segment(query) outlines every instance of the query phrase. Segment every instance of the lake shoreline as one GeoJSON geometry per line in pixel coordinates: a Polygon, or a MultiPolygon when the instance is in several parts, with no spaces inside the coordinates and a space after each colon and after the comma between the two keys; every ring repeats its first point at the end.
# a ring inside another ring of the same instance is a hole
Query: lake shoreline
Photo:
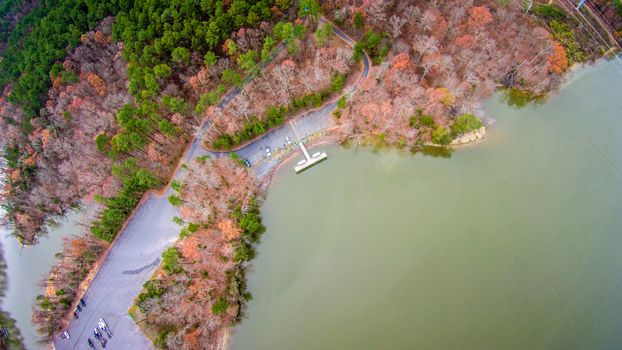
{"type": "MultiPolygon", "coordinates": [[[[344,143],[338,134],[339,126],[335,126],[318,132],[307,139],[305,145],[310,150],[322,146],[342,146],[343,148],[344,143]]],[[[485,142],[487,137],[489,127],[483,127],[479,129],[462,135],[457,138],[458,142],[445,146],[430,143],[423,146],[451,149],[456,148],[461,148],[485,142]]],[[[259,177],[260,183],[260,188],[264,193],[268,190],[276,173],[291,162],[294,158],[303,156],[295,150],[280,156],[278,162],[264,175],[259,177]]],[[[367,147],[374,148],[371,144],[363,143],[355,147],[367,147]]],[[[389,144],[386,148],[393,149],[402,149],[398,146],[389,144]]]]}
{"type": "MultiPolygon", "coordinates": [[[[294,159],[301,156],[297,150],[292,152],[288,152],[280,157],[279,161],[264,176],[260,177],[260,187],[262,195],[265,198],[269,189],[278,179],[278,173],[285,167],[291,165],[294,159]]],[[[309,137],[305,144],[308,149],[313,149],[323,146],[344,146],[339,134],[340,129],[339,125],[323,130],[309,137]]],[[[472,147],[487,141],[488,135],[494,124],[494,120],[481,128],[460,136],[456,138],[457,142],[446,147],[457,150],[472,147]]],[[[564,91],[577,76],[583,76],[582,72],[587,71],[607,62],[607,58],[602,58],[588,64],[578,64],[571,66],[564,75],[563,80],[560,84],[558,89],[547,92],[547,99],[564,91]]],[[[222,340],[220,350],[228,349],[232,336],[239,325],[223,329],[222,340]]],[[[387,149],[397,150],[401,149],[396,145],[388,145],[387,149]]],[[[374,145],[366,144],[361,145],[371,149],[374,145]]],[[[440,147],[437,145],[429,145],[431,146],[440,147]]]]}
{"type": "MultiPolygon", "coordinates": [[[[592,133],[592,128],[607,132],[610,122],[619,131],[620,125],[611,109],[599,110],[599,98],[578,102],[577,95],[603,96],[601,81],[592,78],[610,75],[614,67],[608,63],[606,71],[597,66],[592,76],[583,76],[544,104],[519,110],[507,106],[497,94],[486,109],[499,116],[485,147],[473,146],[449,161],[421,156],[414,162],[408,154],[389,148],[379,156],[366,147],[359,152],[329,149],[331,160],[303,178],[287,171],[272,175],[270,193],[262,208],[268,232],[247,279],[255,298],[247,305],[247,319],[231,330],[230,349],[243,349],[254,343],[256,349],[289,348],[296,341],[302,349],[323,347],[331,343],[361,345],[361,336],[371,349],[380,342],[368,330],[386,323],[393,336],[386,338],[388,349],[413,340],[409,326],[422,330],[413,336],[423,346],[448,344],[462,338],[464,349],[487,348],[548,348],[612,347],[620,337],[610,337],[621,320],[619,312],[602,315],[601,309],[608,306],[618,310],[622,306],[610,297],[621,284],[612,268],[619,259],[608,240],[619,240],[610,229],[621,222],[610,217],[619,205],[611,208],[619,191],[609,185],[618,181],[619,153],[606,142],[620,143],[592,133]],[[392,219],[409,218],[408,223],[398,230],[372,222],[359,225],[354,221],[330,232],[322,231],[343,220],[344,213],[360,209],[368,200],[382,203],[364,212],[360,219],[405,208],[392,219]],[[357,208],[334,206],[333,201],[370,186],[388,184],[367,197],[357,197],[357,208]],[[302,230],[309,222],[303,218],[310,212],[335,222],[302,230]],[[388,263],[390,267],[410,266],[397,275],[383,276],[376,263],[388,263]],[[357,321],[357,309],[373,307],[376,319],[357,321]],[[382,288],[369,293],[352,293],[365,290],[360,274],[382,288]],[[408,190],[404,204],[387,209],[387,202],[408,190]],[[316,298],[308,315],[294,308],[310,298],[316,298]],[[265,329],[280,329],[290,335],[271,339],[265,329]],[[436,220],[436,209],[452,215],[452,220],[436,220]],[[407,306],[399,306],[406,290],[414,301],[407,306]],[[445,330],[446,338],[438,338],[427,326],[445,330]],[[592,151],[615,150],[615,158],[592,151]],[[313,333],[329,331],[326,339],[317,339],[313,333]],[[594,185],[587,190],[579,188],[589,178],[594,185]],[[379,254],[377,262],[371,252],[389,252],[390,256],[379,254]],[[521,298],[539,291],[539,299],[521,298]],[[455,254],[442,254],[447,247],[456,249],[455,254]],[[354,286],[339,296],[340,287],[354,286]],[[347,327],[331,333],[337,323],[347,327]],[[396,322],[384,322],[397,312],[396,322]],[[500,337],[485,337],[496,329],[500,337]],[[398,236],[391,245],[383,246],[384,242],[398,236]],[[405,288],[392,288],[385,283],[394,283],[405,288]],[[477,325],[468,322],[480,314],[477,325]],[[358,231],[374,224],[370,232],[358,231]],[[455,295],[455,287],[461,287],[460,297],[455,295]],[[573,307],[559,305],[560,298],[573,307]],[[585,120],[591,110],[595,119],[585,120]],[[585,227],[595,232],[585,236],[585,227]],[[391,305],[381,303],[387,300],[397,301],[391,305]],[[347,319],[356,324],[349,329],[347,319]],[[372,172],[374,181],[365,179],[372,172]]],[[[290,165],[295,156],[284,157],[274,172],[290,165]]],[[[317,137],[313,145],[336,145],[325,137],[317,137]]]]}
{"type": "MultiPolygon", "coordinates": [[[[259,187],[260,195],[264,201],[270,187],[273,185],[277,178],[277,173],[284,171],[284,167],[290,165],[295,158],[303,156],[296,151],[292,151],[279,156],[279,160],[269,171],[259,178],[259,187]]],[[[310,150],[322,146],[339,146],[344,147],[342,142],[338,133],[340,126],[335,126],[321,131],[309,136],[305,141],[306,148],[310,150]]],[[[234,325],[235,326],[223,328],[220,334],[218,344],[218,350],[228,350],[231,339],[233,333],[238,324],[234,325]]],[[[456,147],[460,148],[479,143],[485,141],[486,131],[486,127],[482,127],[483,131],[479,129],[473,132],[477,135],[473,137],[468,136],[470,141],[450,145],[445,147],[456,147]]],[[[435,147],[444,147],[446,146],[432,145],[435,147]]],[[[394,146],[390,146],[391,149],[398,149],[394,146]]],[[[368,145],[363,145],[363,147],[368,148],[368,145]]]]}

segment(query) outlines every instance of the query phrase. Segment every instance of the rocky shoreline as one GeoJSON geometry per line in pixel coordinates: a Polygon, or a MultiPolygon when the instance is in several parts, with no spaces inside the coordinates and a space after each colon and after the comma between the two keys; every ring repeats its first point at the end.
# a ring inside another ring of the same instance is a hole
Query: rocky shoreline
{"type": "Polygon", "coordinates": [[[487,127],[483,126],[476,130],[460,135],[454,139],[451,143],[451,145],[465,145],[471,143],[477,142],[485,138],[487,133],[487,127]]]}

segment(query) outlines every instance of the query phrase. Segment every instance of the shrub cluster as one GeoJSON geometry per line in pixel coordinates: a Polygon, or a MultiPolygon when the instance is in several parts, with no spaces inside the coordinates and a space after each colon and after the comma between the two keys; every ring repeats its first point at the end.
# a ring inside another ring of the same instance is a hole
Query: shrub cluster
{"type": "Polygon", "coordinates": [[[537,16],[550,20],[554,19],[559,20],[563,20],[567,18],[567,16],[564,10],[554,5],[546,4],[538,4],[534,6],[533,11],[537,16]]]}
{"type": "Polygon", "coordinates": [[[577,43],[575,35],[570,26],[564,22],[554,19],[549,22],[550,29],[553,36],[557,41],[559,41],[564,48],[568,59],[568,65],[571,66],[575,62],[581,62],[587,59],[586,53],[582,50],[579,44],[577,43]]]}
{"type": "Polygon", "coordinates": [[[579,44],[577,43],[575,35],[570,25],[567,23],[568,17],[565,11],[558,6],[546,4],[539,4],[534,6],[534,14],[546,21],[550,29],[553,38],[561,43],[565,50],[569,62],[569,66],[576,62],[581,62],[587,59],[586,53],[581,49],[579,44]]]}
{"type": "Polygon", "coordinates": [[[137,168],[134,158],[128,158],[122,166],[114,166],[113,173],[122,179],[122,188],[116,196],[108,198],[97,196],[97,200],[106,206],[99,218],[92,222],[91,231],[96,237],[109,242],[113,240],[127,219],[128,216],[138,203],[145,191],[160,185],[160,181],[153,176],[148,170],[137,168]]]}
{"type": "Polygon", "coordinates": [[[355,44],[353,55],[353,59],[358,62],[362,57],[364,50],[368,53],[374,64],[380,64],[388,52],[390,47],[389,46],[384,39],[384,35],[376,32],[372,30],[368,30],[365,34],[363,38],[355,44]]]}
{"type": "Polygon", "coordinates": [[[254,258],[255,254],[253,246],[259,239],[265,228],[262,223],[260,213],[259,206],[256,200],[252,200],[247,211],[243,212],[240,207],[236,208],[234,211],[233,216],[239,226],[242,230],[242,234],[240,240],[235,245],[235,251],[233,259],[236,262],[250,261],[254,258]]]}
{"type": "Polygon", "coordinates": [[[455,138],[456,136],[480,129],[483,125],[480,119],[478,119],[475,115],[466,113],[457,117],[455,123],[451,127],[452,136],[455,138]]]}

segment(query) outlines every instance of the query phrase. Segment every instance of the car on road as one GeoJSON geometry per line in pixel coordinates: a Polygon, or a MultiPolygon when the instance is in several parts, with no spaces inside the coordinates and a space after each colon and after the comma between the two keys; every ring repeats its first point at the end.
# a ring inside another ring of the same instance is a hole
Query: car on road
{"type": "Polygon", "coordinates": [[[271,157],[272,155],[272,154],[269,147],[266,147],[265,151],[267,156],[267,157],[271,157]]]}
{"type": "Polygon", "coordinates": [[[103,318],[100,318],[99,322],[98,320],[98,326],[100,330],[106,332],[106,333],[110,339],[111,338],[113,334],[112,330],[109,328],[107,324],[103,318]]]}
{"type": "Polygon", "coordinates": [[[107,343],[107,341],[100,331],[96,328],[95,328],[93,332],[94,335],[97,340],[99,341],[103,348],[105,348],[107,343]]]}
{"type": "Polygon", "coordinates": [[[246,167],[250,168],[251,166],[251,164],[249,160],[245,158],[244,160],[243,158],[243,163],[244,163],[246,167]]]}
{"type": "Polygon", "coordinates": [[[286,141],[286,145],[290,145],[291,144],[291,140],[289,136],[288,135],[285,139],[286,141]]]}

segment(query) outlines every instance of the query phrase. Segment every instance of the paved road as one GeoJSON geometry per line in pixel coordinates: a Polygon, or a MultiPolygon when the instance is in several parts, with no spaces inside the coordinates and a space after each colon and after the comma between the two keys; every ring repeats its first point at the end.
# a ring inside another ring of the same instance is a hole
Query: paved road
{"type": "Polygon", "coordinates": [[[151,343],[134,324],[127,314],[133,300],[140,292],[143,284],[150,276],[158,264],[162,251],[178,238],[179,227],[171,221],[174,215],[179,215],[178,208],[169,204],[167,198],[151,197],[137,211],[123,232],[121,233],[85,294],[86,307],[80,314],[80,318],[70,323],[68,330],[71,336],[70,340],[54,339],[56,349],[87,349],[87,338],[94,338],[92,332],[101,316],[105,319],[114,333],[108,344],[107,349],[151,349],[151,343]]]}
{"type": "MultiPolygon", "coordinates": [[[[55,336],[53,343],[56,349],[88,349],[87,338],[94,339],[93,331],[100,317],[104,318],[114,333],[113,337],[109,339],[106,349],[113,350],[132,350],[153,349],[151,343],[130,318],[127,313],[134,299],[140,292],[144,284],[159,265],[161,252],[177,240],[180,228],[172,222],[172,218],[179,215],[179,209],[169,204],[167,197],[173,190],[168,188],[164,197],[151,196],[138,209],[126,228],[120,234],[87,290],[84,298],[87,304],[86,308],[80,313],[80,318],[71,322],[67,329],[71,337],[68,341],[55,336]]],[[[275,155],[269,158],[264,149],[269,148],[273,153],[293,150],[298,151],[295,142],[329,127],[334,123],[331,114],[336,107],[336,102],[331,102],[319,109],[297,117],[235,152],[241,157],[248,159],[253,165],[253,170],[261,177],[268,173],[279,161],[275,155]],[[290,137],[291,144],[286,144],[286,137],[290,137]]],[[[202,125],[198,134],[183,159],[185,163],[198,156],[207,155],[215,158],[228,156],[229,152],[209,152],[201,146],[201,133],[210,127],[209,119],[202,125]]],[[[364,68],[360,79],[352,86],[347,88],[347,94],[351,94],[361,80],[368,75],[370,64],[367,56],[363,60],[364,68]]],[[[336,27],[334,32],[348,42],[352,42],[350,38],[336,27]]],[[[226,104],[240,91],[234,90],[225,96],[224,100],[226,104]]],[[[174,177],[178,178],[184,173],[182,168],[174,177]]],[[[95,341],[97,348],[101,349],[100,344],[95,341]]]]}
{"type": "MultiPolygon", "coordinates": [[[[257,175],[261,177],[267,173],[279,160],[274,157],[269,157],[266,151],[267,148],[273,153],[280,151],[287,151],[292,149],[299,150],[294,142],[303,140],[309,136],[334,125],[334,120],[332,116],[332,111],[337,107],[337,102],[333,101],[316,110],[304,114],[299,116],[280,127],[272,130],[244,147],[235,151],[241,158],[248,159],[253,165],[257,175]],[[291,144],[287,144],[287,138],[291,139],[291,144]]],[[[193,145],[190,159],[197,156],[204,155],[208,155],[212,157],[217,157],[228,156],[230,152],[214,152],[206,151],[201,147],[199,138],[196,138],[193,145]]],[[[353,85],[345,88],[347,95],[351,95],[356,89],[362,80],[368,76],[370,68],[370,63],[369,58],[365,55],[363,59],[363,70],[360,77],[353,85]]],[[[350,44],[355,42],[341,30],[333,25],[334,29],[334,33],[350,44]]],[[[324,23],[329,22],[322,17],[319,22],[324,23]]],[[[209,120],[204,127],[209,129],[209,120]]]]}

